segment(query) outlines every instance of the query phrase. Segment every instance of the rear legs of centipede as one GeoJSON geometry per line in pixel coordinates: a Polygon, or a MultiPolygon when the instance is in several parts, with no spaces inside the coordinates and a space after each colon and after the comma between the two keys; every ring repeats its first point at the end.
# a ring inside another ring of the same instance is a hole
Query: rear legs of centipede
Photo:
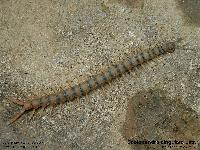
{"type": "Polygon", "coordinates": [[[11,99],[12,102],[18,105],[22,106],[22,108],[19,112],[15,113],[14,117],[10,119],[7,123],[8,125],[13,123],[14,122],[20,117],[28,110],[34,109],[33,108],[29,102],[25,102],[21,100],[15,99],[11,99]]]}

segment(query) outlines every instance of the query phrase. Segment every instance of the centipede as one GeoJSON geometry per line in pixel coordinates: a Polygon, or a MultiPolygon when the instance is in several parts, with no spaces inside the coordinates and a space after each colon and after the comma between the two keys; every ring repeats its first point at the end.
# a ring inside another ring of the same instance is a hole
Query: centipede
{"type": "Polygon", "coordinates": [[[51,105],[53,106],[70,102],[78,98],[82,97],[99,88],[109,83],[113,80],[120,77],[121,75],[131,71],[134,68],[139,67],[144,64],[149,62],[158,57],[165,54],[174,52],[176,48],[175,42],[167,42],[161,45],[157,45],[153,48],[142,51],[139,52],[132,57],[127,59],[124,61],[115,65],[110,66],[112,67],[107,68],[107,70],[102,73],[100,73],[89,78],[85,81],[81,83],[62,90],[58,93],[55,93],[51,94],[38,98],[36,98],[28,102],[29,101],[15,100],[11,100],[16,104],[22,106],[22,109],[13,116],[7,123],[10,124],[14,123],[17,120],[27,111],[31,111],[30,110],[34,111],[40,108],[46,108],[46,107],[51,105]]]}

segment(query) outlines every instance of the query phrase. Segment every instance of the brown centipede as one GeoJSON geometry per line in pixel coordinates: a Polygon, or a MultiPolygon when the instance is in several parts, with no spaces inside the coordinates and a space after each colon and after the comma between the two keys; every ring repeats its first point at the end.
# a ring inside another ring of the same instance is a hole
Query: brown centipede
{"type": "Polygon", "coordinates": [[[50,105],[55,105],[62,104],[66,102],[69,102],[78,97],[81,97],[98,88],[101,87],[106,84],[111,82],[112,80],[125,73],[136,67],[138,67],[145,63],[146,63],[153,59],[158,57],[159,56],[167,53],[171,53],[175,51],[175,43],[173,42],[169,42],[159,46],[157,46],[153,48],[139,53],[133,57],[123,62],[113,66],[109,67],[105,72],[92,77],[82,83],[75,85],[70,88],[64,90],[59,93],[46,96],[40,98],[34,99],[30,102],[26,102],[19,100],[11,100],[15,103],[19,105],[24,106],[23,107],[20,112],[16,113],[16,115],[7,123],[10,124],[16,121],[25,111],[30,110],[35,110],[41,107],[44,108],[50,105]]]}

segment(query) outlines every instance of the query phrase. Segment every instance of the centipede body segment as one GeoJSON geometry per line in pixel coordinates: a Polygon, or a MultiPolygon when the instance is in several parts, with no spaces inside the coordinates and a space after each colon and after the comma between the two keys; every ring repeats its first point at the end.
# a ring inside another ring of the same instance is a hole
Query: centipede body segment
{"type": "Polygon", "coordinates": [[[141,52],[133,57],[123,62],[113,66],[109,68],[103,73],[97,75],[90,78],[84,82],[67,89],[64,90],[59,93],[46,96],[40,98],[34,99],[30,102],[25,102],[18,100],[11,100],[15,103],[19,105],[23,106],[22,110],[18,113],[9,122],[9,124],[15,122],[25,111],[33,109],[37,109],[41,107],[46,107],[50,105],[55,105],[71,101],[77,97],[81,97],[87,94],[96,89],[101,87],[106,84],[111,82],[114,79],[132,69],[141,65],[142,64],[146,63],[155,58],[167,53],[171,53],[175,51],[175,43],[173,42],[168,42],[168,43],[152,48],[154,49],[149,49],[145,51],[141,52]]]}

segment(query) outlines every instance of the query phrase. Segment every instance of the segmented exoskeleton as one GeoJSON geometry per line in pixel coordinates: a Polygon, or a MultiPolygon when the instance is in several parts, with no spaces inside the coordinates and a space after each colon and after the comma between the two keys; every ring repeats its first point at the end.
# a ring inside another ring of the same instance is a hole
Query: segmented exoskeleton
{"type": "Polygon", "coordinates": [[[40,98],[34,99],[30,102],[24,102],[20,100],[13,100],[13,102],[24,107],[22,109],[19,113],[17,113],[15,117],[10,120],[9,123],[12,123],[18,119],[25,111],[33,109],[35,110],[41,107],[45,108],[46,107],[50,105],[55,105],[71,101],[77,97],[81,97],[98,88],[101,87],[107,83],[109,83],[114,79],[130,70],[143,64],[159,56],[167,53],[171,53],[175,51],[175,43],[173,42],[169,42],[167,43],[156,47],[152,49],[149,49],[145,51],[139,53],[133,57],[117,65],[115,65],[109,68],[103,73],[97,75],[91,78],[84,82],[67,89],[59,93],[46,96],[40,98]]]}

